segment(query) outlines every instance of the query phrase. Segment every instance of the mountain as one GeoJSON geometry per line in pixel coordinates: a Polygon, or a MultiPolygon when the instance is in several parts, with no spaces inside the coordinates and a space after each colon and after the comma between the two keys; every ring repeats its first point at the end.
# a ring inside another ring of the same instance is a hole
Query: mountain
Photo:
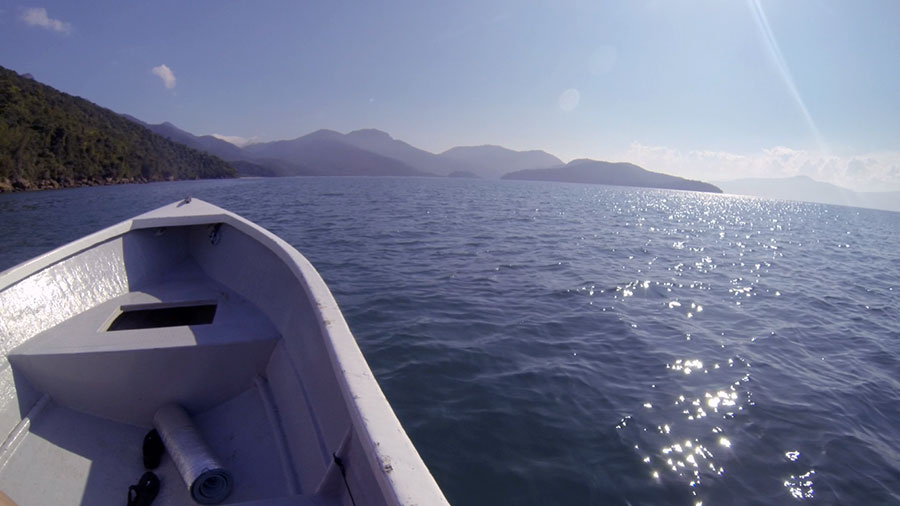
{"type": "Polygon", "coordinates": [[[209,135],[197,136],[183,130],[168,122],[158,124],[143,124],[149,129],[155,133],[171,140],[208,153],[228,161],[241,160],[245,158],[240,148],[228,142],[209,135]]]}
{"type": "Polygon", "coordinates": [[[415,147],[392,137],[388,133],[375,129],[355,130],[344,135],[343,140],[359,148],[401,161],[415,168],[438,175],[447,176],[452,174],[467,173],[477,177],[498,178],[504,173],[520,169],[539,168],[562,164],[561,160],[542,151],[532,151],[520,152],[497,146],[456,147],[438,155],[415,147]]]}
{"type": "Polygon", "coordinates": [[[785,178],[748,178],[717,182],[716,184],[728,193],[763,197],[767,198],[811,202],[896,211],[900,211],[900,192],[858,192],[832,184],[818,181],[803,175],[785,178]]]}
{"type": "MultiPolygon", "coordinates": [[[[431,176],[429,169],[443,170],[442,161],[438,156],[413,147],[378,130],[360,130],[346,134],[328,130],[320,130],[296,139],[252,144],[243,148],[209,135],[197,136],[181,129],[168,122],[157,124],[147,124],[134,117],[124,116],[145,126],[152,131],[171,140],[220,157],[231,162],[242,176],[288,176],[331,175],[335,176],[356,175],[431,176]]],[[[452,161],[445,164],[453,166],[452,161]]]]}
{"type": "Polygon", "coordinates": [[[205,152],[228,161],[236,169],[239,176],[263,177],[271,177],[305,175],[313,175],[317,173],[299,164],[279,159],[259,158],[251,161],[241,148],[211,135],[197,136],[181,129],[169,122],[158,124],[150,124],[127,114],[121,115],[134,122],[141,124],[153,132],[175,142],[183,144],[199,151],[205,152]]]}
{"type": "Polygon", "coordinates": [[[234,177],[234,169],[222,160],[162,137],[114,112],[83,99],[66,94],[0,66],[0,191],[163,180],[234,177]]]}
{"type": "Polygon", "coordinates": [[[520,169],[563,164],[559,159],[542,151],[514,151],[498,146],[456,147],[439,155],[415,147],[378,129],[363,129],[344,134],[331,130],[320,130],[295,139],[252,144],[242,148],[212,136],[197,136],[183,130],[170,123],[148,124],[127,115],[122,115],[167,138],[232,162],[242,176],[334,175],[357,175],[430,176],[434,175],[497,178],[504,173],[520,169]]]}
{"type": "Polygon", "coordinates": [[[444,157],[415,147],[405,142],[392,138],[388,133],[375,129],[364,129],[351,132],[343,136],[343,141],[362,149],[397,160],[417,169],[427,172],[440,175],[448,175],[453,172],[464,170],[470,171],[478,169],[465,162],[444,157]]]}
{"type": "Polygon", "coordinates": [[[498,178],[504,174],[511,172],[532,169],[539,169],[563,165],[562,161],[556,157],[540,150],[523,151],[515,151],[500,146],[490,145],[474,146],[454,147],[440,154],[443,158],[467,164],[472,168],[464,169],[477,174],[483,177],[498,178]]]}
{"type": "Polygon", "coordinates": [[[296,139],[253,144],[243,147],[243,153],[252,161],[256,159],[276,159],[306,167],[315,175],[345,176],[358,175],[381,176],[430,176],[434,174],[416,168],[399,160],[378,154],[356,146],[346,140],[344,134],[329,130],[320,130],[296,139]]]}
{"type": "Polygon", "coordinates": [[[549,181],[583,183],[670,189],[720,193],[723,191],[715,186],[704,182],[689,180],[674,176],[649,171],[630,163],[615,163],[582,159],[571,162],[561,167],[521,170],[504,175],[502,179],[549,181]]]}

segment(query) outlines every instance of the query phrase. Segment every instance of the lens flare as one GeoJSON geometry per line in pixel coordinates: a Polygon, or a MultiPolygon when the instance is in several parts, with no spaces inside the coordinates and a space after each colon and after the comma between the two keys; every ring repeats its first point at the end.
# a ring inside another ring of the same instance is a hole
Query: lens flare
{"type": "Polygon", "coordinates": [[[813,137],[822,153],[828,154],[827,146],[822,136],[797,88],[792,75],[769,23],[767,17],[759,0],[748,0],[749,7],[753,14],[757,27],[769,53],[798,108],[802,114],[813,137]]]}

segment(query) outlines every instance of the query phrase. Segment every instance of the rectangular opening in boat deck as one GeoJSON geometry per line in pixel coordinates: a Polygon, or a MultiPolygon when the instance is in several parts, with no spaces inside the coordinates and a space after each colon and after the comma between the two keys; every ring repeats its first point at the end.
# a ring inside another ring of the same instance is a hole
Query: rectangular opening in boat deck
{"type": "Polygon", "coordinates": [[[218,306],[213,302],[202,302],[204,303],[175,304],[161,304],[129,306],[121,306],[121,312],[108,327],[108,331],[144,329],[194,325],[212,324],[218,306]]]}

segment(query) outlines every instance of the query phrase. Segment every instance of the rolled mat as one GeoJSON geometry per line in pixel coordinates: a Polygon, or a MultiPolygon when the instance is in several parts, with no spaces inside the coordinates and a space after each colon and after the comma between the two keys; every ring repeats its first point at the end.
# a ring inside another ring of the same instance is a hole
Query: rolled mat
{"type": "Polygon", "coordinates": [[[189,488],[194,501],[201,504],[219,504],[230,495],[233,484],[233,475],[220,464],[202,438],[199,432],[183,408],[175,404],[169,404],[159,409],[154,416],[154,425],[163,440],[167,452],[174,462],[182,478],[189,488]]]}

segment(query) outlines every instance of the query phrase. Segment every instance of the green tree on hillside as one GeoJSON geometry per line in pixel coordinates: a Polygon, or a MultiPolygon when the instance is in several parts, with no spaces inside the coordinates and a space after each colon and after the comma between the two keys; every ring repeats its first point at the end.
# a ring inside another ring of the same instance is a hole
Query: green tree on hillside
{"type": "Polygon", "coordinates": [[[64,186],[82,184],[234,177],[235,170],[221,159],[195,150],[155,134],[141,125],[83,99],[68,95],[0,66],[0,182],[18,181],[23,184],[34,185],[42,181],[64,186]]]}

